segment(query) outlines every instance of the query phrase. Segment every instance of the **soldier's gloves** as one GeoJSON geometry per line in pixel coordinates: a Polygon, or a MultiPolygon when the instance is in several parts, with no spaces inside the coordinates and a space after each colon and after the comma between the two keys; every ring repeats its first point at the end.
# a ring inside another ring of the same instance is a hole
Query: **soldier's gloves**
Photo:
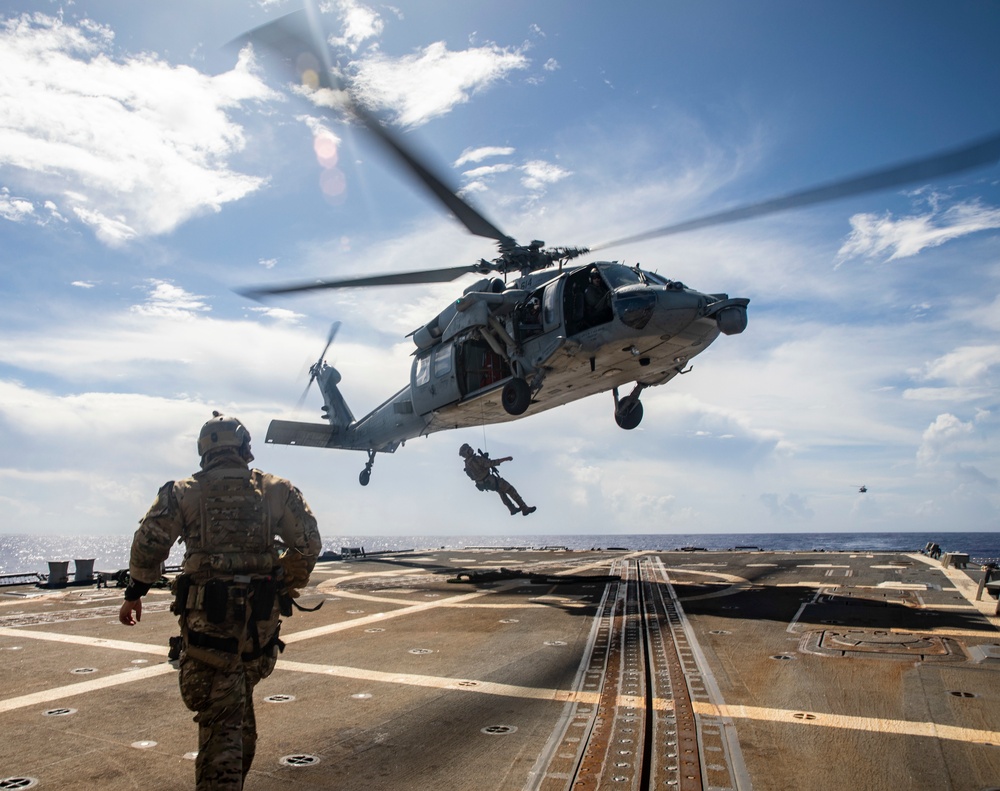
{"type": "Polygon", "coordinates": [[[278,560],[279,564],[283,570],[284,585],[289,594],[294,598],[298,596],[298,589],[307,586],[311,570],[309,561],[309,557],[292,548],[286,548],[281,551],[278,560]]]}

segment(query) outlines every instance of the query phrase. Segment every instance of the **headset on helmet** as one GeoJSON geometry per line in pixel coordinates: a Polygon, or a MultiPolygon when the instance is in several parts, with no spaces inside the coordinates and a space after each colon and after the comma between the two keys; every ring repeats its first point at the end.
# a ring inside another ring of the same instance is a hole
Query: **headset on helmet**
{"type": "Polygon", "coordinates": [[[245,449],[245,457],[248,462],[254,460],[250,450],[251,436],[243,424],[236,418],[223,415],[217,411],[213,411],[213,418],[206,422],[201,429],[197,444],[199,455],[203,457],[211,451],[224,448],[245,449]]]}

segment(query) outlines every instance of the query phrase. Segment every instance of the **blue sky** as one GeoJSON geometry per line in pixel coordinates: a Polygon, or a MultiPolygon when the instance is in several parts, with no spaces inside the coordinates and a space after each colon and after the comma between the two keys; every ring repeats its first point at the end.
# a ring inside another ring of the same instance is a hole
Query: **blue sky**
{"type": "MultiPolygon", "coordinates": [[[[256,465],[297,482],[328,535],[996,530],[1000,491],[1000,169],[992,166],[933,182],[603,251],[600,257],[644,266],[706,292],[751,298],[748,330],[720,340],[695,360],[692,373],[644,393],[645,421],[632,433],[615,426],[610,393],[506,425],[435,434],[378,459],[368,488],[357,485],[364,454],[263,445],[270,418],[316,419],[321,401],[315,389],[300,414],[295,406],[333,319],[343,323],[329,358],[342,371],[344,396],[359,417],[406,383],[412,347],[405,335],[431,318],[468,283],[348,291],[254,303],[233,290],[256,283],[462,265],[493,255],[492,243],[469,235],[365,135],[291,92],[257,54],[224,46],[244,32],[302,6],[293,2],[142,3],[0,3],[0,505],[0,532],[130,533],[162,483],[196,470],[195,436],[214,408],[238,415],[255,435],[256,465]],[[538,513],[512,519],[494,495],[480,494],[463,474],[457,448],[464,442],[516,459],[502,469],[538,513]]],[[[1000,130],[1000,5],[994,2],[508,2],[501,5],[428,0],[380,5],[345,1],[321,7],[333,54],[372,107],[407,128],[407,139],[500,228],[521,241],[591,245],[966,144],[1000,130]]]]}

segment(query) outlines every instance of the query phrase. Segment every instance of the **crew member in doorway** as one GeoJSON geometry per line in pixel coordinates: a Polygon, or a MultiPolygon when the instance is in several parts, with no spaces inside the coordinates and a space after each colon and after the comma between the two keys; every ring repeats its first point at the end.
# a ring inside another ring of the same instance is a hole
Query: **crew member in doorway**
{"type": "Polygon", "coordinates": [[[171,610],[179,616],[182,638],[179,669],[180,693],[199,726],[195,776],[198,791],[240,791],[253,761],[257,737],[252,695],[255,685],[273,672],[278,652],[285,647],[279,636],[279,614],[290,615],[292,600],[307,583],[322,546],[315,519],[298,489],[287,480],[251,468],[250,434],[239,420],[216,413],[203,427],[197,443],[202,467],[192,477],[165,484],[135,533],[130,556],[130,581],[118,616],[121,623],[133,627],[142,617],[142,598],[160,577],[161,567],[177,539],[186,544],[182,574],[173,580],[175,600],[171,610]]]}
{"type": "Polygon", "coordinates": [[[496,468],[501,463],[512,460],[512,456],[493,460],[484,452],[475,453],[468,443],[462,445],[459,452],[465,461],[465,472],[473,480],[480,491],[494,491],[498,493],[501,499],[512,515],[520,513],[526,516],[536,511],[536,506],[527,506],[514,487],[499,475],[496,468]]]}

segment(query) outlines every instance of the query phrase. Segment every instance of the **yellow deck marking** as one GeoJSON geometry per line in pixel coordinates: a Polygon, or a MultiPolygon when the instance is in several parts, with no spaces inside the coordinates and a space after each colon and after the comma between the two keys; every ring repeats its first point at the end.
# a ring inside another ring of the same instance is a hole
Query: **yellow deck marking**
{"type": "Polygon", "coordinates": [[[488,591],[478,591],[447,598],[420,603],[383,613],[377,613],[372,615],[287,634],[282,636],[284,643],[289,644],[342,631],[415,613],[446,606],[453,606],[480,597],[492,595],[503,590],[505,586],[500,586],[488,591]]]}
{"type": "MultiPolygon", "coordinates": [[[[534,597],[523,602],[489,603],[480,603],[472,604],[464,601],[454,602],[453,599],[459,597],[450,597],[438,606],[447,607],[471,607],[479,609],[514,609],[538,607],[545,606],[537,602],[542,597],[534,597]]],[[[386,591],[386,595],[363,594],[350,591],[337,590],[326,592],[332,596],[338,598],[375,602],[392,605],[409,605],[414,603],[413,598],[394,598],[391,591],[386,591]]],[[[303,604],[307,604],[311,601],[308,595],[304,595],[302,599],[303,604]]],[[[415,594],[396,594],[400,596],[411,596],[415,594]]]]}
{"type": "Polygon", "coordinates": [[[985,617],[994,628],[1000,630],[1000,618],[996,614],[997,603],[984,593],[984,599],[977,602],[975,597],[978,590],[978,582],[974,581],[961,570],[950,567],[946,568],[940,565],[939,561],[920,554],[907,554],[909,558],[920,561],[943,573],[956,587],[963,597],[985,617]]]}
{"type": "Polygon", "coordinates": [[[836,728],[866,732],[925,737],[984,744],[1000,745],[1000,732],[974,729],[928,722],[852,716],[738,705],[725,705],[717,706],[707,703],[695,701],[693,705],[696,713],[705,716],[720,716],[741,719],[782,722],[810,726],[836,728]]]}
{"type": "Polygon", "coordinates": [[[164,663],[140,669],[127,671],[110,676],[46,690],[0,701],[0,713],[30,706],[37,706],[66,698],[120,685],[144,680],[176,671],[170,664],[164,663]]]}
{"type": "Polygon", "coordinates": [[[455,690],[464,692],[559,702],[577,702],[595,704],[599,701],[599,693],[583,692],[511,685],[476,680],[379,671],[362,668],[297,662],[288,660],[278,660],[276,669],[382,683],[455,690]]]}
{"type": "Polygon", "coordinates": [[[166,646],[91,637],[84,635],[76,635],[39,631],[22,627],[16,628],[0,627],[0,636],[10,637],[20,639],[32,639],[73,644],[141,653],[154,654],[165,658],[168,650],[166,646]]]}

